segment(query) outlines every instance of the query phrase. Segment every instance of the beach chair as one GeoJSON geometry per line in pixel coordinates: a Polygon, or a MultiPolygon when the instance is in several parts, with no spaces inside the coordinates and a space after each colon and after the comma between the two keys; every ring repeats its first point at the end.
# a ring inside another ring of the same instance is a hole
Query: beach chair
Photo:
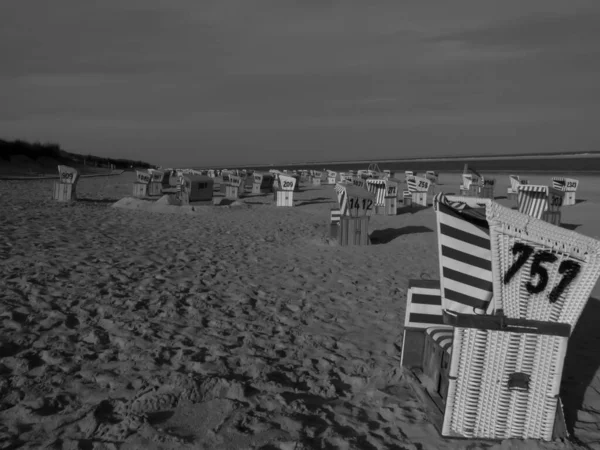
{"type": "Polygon", "coordinates": [[[166,172],[157,170],[153,170],[151,173],[151,179],[148,186],[148,195],[153,197],[162,195],[162,190],[165,183],[166,176],[166,172]]]}
{"type": "Polygon", "coordinates": [[[431,186],[431,181],[425,178],[417,176],[410,176],[406,179],[407,181],[408,191],[411,192],[412,200],[412,206],[418,205],[423,207],[427,207],[427,198],[428,192],[431,186]]]}
{"type": "Polygon", "coordinates": [[[133,196],[139,198],[145,197],[149,195],[149,185],[151,181],[151,174],[147,172],[144,172],[136,170],[136,179],[133,185],[133,196]]]}
{"type": "Polygon", "coordinates": [[[242,197],[244,193],[244,189],[242,184],[244,180],[240,176],[234,175],[230,175],[228,180],[225,184],[225,197],[226,199],[235,201],[242,197]]]}
{"type": "Polygon", "coordinates": [[[339,228],[335,232],[331,231],[330,237],[336,236],[340,246],[353,246],[370,245],[368,230],[369,217],[373,214],[374,209],[375,195],[369,192],[365,189],[354,186],[337,183],[334,188],[337,196],[339,206],[340,214],[339,228]]]}
{"type": "Polygon", "coordinates": [[[553,224],[559,226],[561,222],[561,208],[563,200],[564,192],[548,186],[540,185],[525,185],[521,184],[518,188],[518,208],[519,212],[526,214],[553,224]]]}
{"type": "Polygon", "coordinates": [[[564,192],[564,196],[562,205],[567,206],[576,205],[576,192],[579,184],[578,180],[570,178],[556,177],[552,177],[552,187],[560,191],[564,192]]]}
{"type": "Polygon", "coordinates": [[[53,199],[60,202],[68,202],[75,201],[77,197],[76,194],[76,189],[80,176],[79,171],[73,167],[62,165],[58,165],[59,179],[58,181],[54,183],[53,190],[53,199]]]}
{"type": "MultiPolygon", "coordinates": [[[[427,319],[420,317],[422,329],[430,324],[427,334],[441,336],[439,345],[431,339],[441,357],[423,356],[421,367],[424,378],[430,379],[440,373],[437,386],[420,382],[419,386],[425,390],[434,405],[444,404],[433,415],[439,419],[439,413],[443,412],[442,424],[436,423],[442,434],[450,437],[504,439],[512,438],[548,440],[567,436],[558,395],[568,337],[575,325],[600,273],[600,242],[557,227],[484,199],[475,204],[467,198],[437,196],[434,202],[438,224],[438,246],[440,253],[440,298],[443,322],[453,328],[451,339],[446,327],[435,327],[440,318],[427,319]],[[450,354],[449,363],[444,361],[443,354],[450,354]],[[490,294],[490,273],[492,289],[490,294]]],[[[402,360],[405,367],[418,357],[403,349],[409,355],[402,360]]],[[[405,320],[418,307],[408,305],[405,320]]]]}
{"type": "Polygon", "coordinates": [[[276,206],[281,207],[293,207],[293,196],[296,182],[296,178],[283,174],[278,174],[277,177],[279,187],[275,192],[275,198],[276,206]]]}

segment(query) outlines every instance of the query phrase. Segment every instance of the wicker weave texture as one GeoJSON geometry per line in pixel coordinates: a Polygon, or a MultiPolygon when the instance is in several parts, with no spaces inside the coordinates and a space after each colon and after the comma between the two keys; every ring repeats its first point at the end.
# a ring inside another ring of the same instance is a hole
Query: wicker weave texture
{"type": "Polygon", "coordinates": [[[487,208],[487,215],[490,231],[492,254],[493,287],[495,308],[503,310],[505,315],[512,318],[568,323],[574,327],[600,274],[600,242],[596,240],[533,218],[494,203],[487,208]],[[506,282],[507,274],[524,252],[514,251],[516,243],[520,248],[527,247],[531,248],[531,254],[516,273],[506,282]],[[567,273],[564,269],[570,264],[579,266],[578,272],[572,281],[561,291],[558,287],[567,273]],[[539,292],[532,292],[532,287],[540,287],[545,284],[539,272],[545,272],[547,276],[546,287],[539,292]],[[539,255],[544,253],[554,255],[554,261],[539,261],[539,255]],[[552,297],[553,292],[559,291],[560,295],[552,297]],[[536,257],[539,264],[535,267],[536,257]]]}
{"type": "Polygon", "coordinates": [[[500,439],[514,438],[550,440],[552,436],[563,364],[567,345],[567,338],[548,335],[540,335],[456,327],[454,333],[449,389],[442,433],[447,436],[500,439]],[[514,373],[526,374],[528,387],[510,387],[509,381],[514,373]]]}

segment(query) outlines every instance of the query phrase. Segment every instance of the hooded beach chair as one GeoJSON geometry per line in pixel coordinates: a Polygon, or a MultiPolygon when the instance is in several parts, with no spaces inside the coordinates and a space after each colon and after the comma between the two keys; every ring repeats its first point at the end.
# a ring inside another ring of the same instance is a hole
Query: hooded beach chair
{"type": "Polygon", "coordinates": [[[579,181],[575,179],[570,178],[556,177],[552,177],[552,187],[560,191],[564,192],[563,206],[570,206],[576,204],[576,192],[578,187],[579,181]]]}
{"type": "Polygon", "coordinates": [[[73,167],[62,165],[58,165],[59,181],[55,182],[53,188],[53,199],[62,202],[66,202],[75,201],[77,197],[76,194],[76,189],[80,176],[79,171],[73,167]]]}
{"type": "Polygon", "coordinates": [[[518,208],[519,212],[526,214],[553,224],[558,226],[561,222],[561,208],[563,201],[564,192],[548,186],[540,185],[524,185],[522,184],[518,186],[518,208]]]}
{"type": "Polygon", "coordinates": [[[517,200],[518,194],[518,189],[519,185],[524,184],[528,184],[528,181],[519,177],[521,176],[515,175],[509,175],[510,186],[507,190],[507,200],[517,200]]]}
{"type": "MultiPolygon", "coordinates": [[[[438,245],[440,253],[440,298],[443,323],[452,327],[452,344],[448,345],[448,327],[435,326],[436,318],[426,332],[446,335],[444,347],[438,347],[438,353],[450,352],[449,364],[442,358],[436,362],[441,377],[436,386],[427,388],[429,395],[443,405],[442,435],[451,437],[505,439],[512,438],[549,440],[566,435],[560,400],[558,396],[568,338],[580,315],[600,272],[600,242],[560,228],[487,200],[474,204],[465,198],[439,196],[434,200],[438,219],[438,245]]],[[[426,379],[436,375],[424,359],[421,365],[426,379]]]]}

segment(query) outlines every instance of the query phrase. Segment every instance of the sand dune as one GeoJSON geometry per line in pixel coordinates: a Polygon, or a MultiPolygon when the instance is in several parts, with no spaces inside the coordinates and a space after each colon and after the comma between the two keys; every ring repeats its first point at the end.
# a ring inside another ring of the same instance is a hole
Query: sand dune
{"type": "MultiPolygon", "coordinates": [[[[51,181],[0,181],[0,276],[0,442],[1,448],[192,449],[416,449],[511,448],[567,449],[580,447],[572,443],[456,441],[440,438],[401,374],[400,353],[407,283],[410,278],[438,278],[434,213],[431,209],[389,217],[373,217],[370,226],[380,244],[358,249],[339,248],[326,238],[329,209],[336,206],[332,187],[306,187],[296,197],[296,208],[275,208],[271,196],[253,196],[229,206],[155,207],[129,200],[112,205],[131,193],[132,173],[115,177],[81,179],[78,186],[79,202],[67,205],[51,201],[51,181]]],[[[567,358],[563,388],[568,416],[578,438],[587,443],[600,442],[600,365],[596,350],[600,334],[585,317],[567,358]]],[[[600,179],[582,177],[579,205],[564,209],[564,221],[587,235],[599,234],[600,179]]],[[[458,176],[445,175],[440,188],[449,192],[458,191],[458,176]]],[[[598,300],[590,300],[590,316],[600,309],[598,300]]],[[[498,187],[503,196],[509,179],[498,187]]]]}

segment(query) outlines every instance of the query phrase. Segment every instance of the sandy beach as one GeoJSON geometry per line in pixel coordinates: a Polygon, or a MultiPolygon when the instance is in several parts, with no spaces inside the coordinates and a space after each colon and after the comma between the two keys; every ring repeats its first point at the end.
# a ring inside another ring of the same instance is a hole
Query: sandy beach
{"type": "MultiPolygon", "coordinates": [[[[272,195],[248,196],[229,206],[156,207],[147,202],[120,200],[131,195],[134,173],[81,179],[77,187],[79,201],[65,205],[52,200],[52,180],[0,181],[0,448],[105,449],[341,449],[413,450],[428,449],[549,449],[600,448],[600,316],[600,289],[597,285],[569,343],[561,390],[567,421],[578,443],[523,441],[488,442],[442,439],[402,375],[400,356],[408,279],[439,279],[434,210],[429,208],[392,217],[374,216],[369,223],[375,245],[359,248],[341,248],[327,238],[330,208],[337,206],[333,186],[314,187],[303,184],[294,208],[275,208],[272,195]]],[[[563,208],[563,225],[585,235],[600,238],[600,177],[581,176],[577,205],[563,208]]],[[[437,191],[459,194],[460,174],[441,174],[437,191]]],[[[507,174],[497,174],[496,195],[506,206],[507,174]]],[[[532,184],[551,184],[550,176],[524,176],[532,184]]]]}

